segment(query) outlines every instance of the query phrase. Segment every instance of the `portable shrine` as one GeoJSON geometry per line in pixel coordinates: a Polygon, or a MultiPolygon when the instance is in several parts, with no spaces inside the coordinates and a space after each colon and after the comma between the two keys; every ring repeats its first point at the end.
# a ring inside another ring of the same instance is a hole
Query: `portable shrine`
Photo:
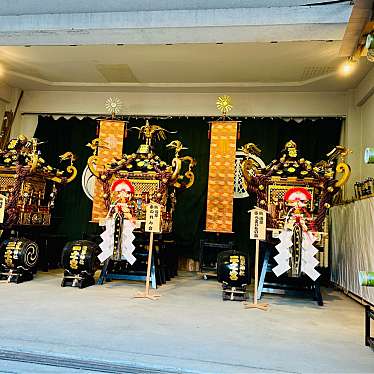
{"type": "MultiPolygon", "coordinates": [[[[190,188],[194,182],[193,168],[196,161],[190,156],[181,156],[180,153],[186,149],[179,140],[174,140],[165,147],[175,152],[171,165],[164,161],[156,154],[154,146],[155,140],[166,139],[166,130],[157,125],[151,125],[147,119],[145,126],[139,127],[133,127],[129,130],[137,130],[142,141],[135,153],[113,157],[106,163],[100,165],[100,148],[103,154],[109,146],[100,129],[100,137],[92,141],[89,146],[94,150],[94,154],[88,159],[88,168],[96,179],[95,186],[95,194],[104,208],[100,213],[95,215],[95,219],[105,226],[105,231],[101,236],[103,241],[100,245],[102,252],[98,257],[104,265],[98,283],[102,284],[105,280],[116,279],[144,280],[145,278],[141,271],[136,271],[139,264],[146,261],[147,253],[137,253],[138,248],[147,248],[142,239],[142,235],[145,231],[147,205],[151,203],[159,206],[160,234],[170,233],[172,229],[173,214],[176,202],[176,190],[190,188]],[[132,275],[124,275],[128,270],[132,275]],[[112,217],[116,218],[109,224],[112,217]]],[[[155,268],[152,264],[152,286],[156,288],[155,273],[155,268]]],[[[71,276],[72,270],[68,265],[65,269],[65,276],[71,276]]],[[[160,242],[156,240],[156,245],[161,246],[160,242]]]]}
{"type": "Polygon", "coordinates": [[[316,265],[320,269],[328,267],[328,224],[326,216],[334,197],[349,178],[351,168],[343,161],[338,161],[348,153],[345,148],[338,146],[327,155],[328,159],[314,164],[306,159],[299,157],[296,143],[291,140],[286,144],[279,157],[264,168],[253,168],[253,163],[249,160],[244,160],[242,164],[243,174],[248,187],[248,191],[256,193],[258,207],[267,211],[267,243],[264,261],[261,273],[258,294],[259,299],[262,292],[284,293],[295,286],[293,280],[308,277],[312,281],[305,287],[313,292],[314,297],[321,306],[323,303],[318,280],[320,273],[315,269],[316,265]],[[271,285],[265,283],[265,276],[269,269],[270,249],[274,245],[279,253],[274,258],[276,266],[272,267],[272,271],[277,277],[290,278],[291,286],[272,281],[271,285]],[[336,173],[343,173],[340,179],[336,178],[336,173]]]}
{"type": "Polygon", "coordinates": [[[25,280],[31,280],[35,272],[39,256],[38,244],[21,236],[26,228],[34,228],[48,226],[51,220],[51,213],[58,190],[58,185],[64,185],[72,181],[76,177],[77,171],[73,164],[74,156],[70,151],[60,156],[60,161],[68,161],[67,170],[60,170],[49,165],[41,156],[38,139],[33,138],[29,140],[21,134],[19,137],[11,140],[4,150],[0,150],[0,185],[1,211],[0,215],[2,227],[2,243],[0,249],[1,269],[0,278],[19,283],[25,280]],[[17,237],[11,237],[10,230],[17,232],[17,237]]]}

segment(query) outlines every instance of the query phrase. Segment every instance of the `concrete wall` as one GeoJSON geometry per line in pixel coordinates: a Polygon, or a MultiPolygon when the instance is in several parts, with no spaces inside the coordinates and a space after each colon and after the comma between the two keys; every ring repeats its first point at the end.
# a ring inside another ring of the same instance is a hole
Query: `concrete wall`
{"type": "MultiPolygon", "coordinates": [[[[53,91],[26,91],[22,103],[21,112],[51,113],[100,114],[106,113],[105,106],[106,99],[110,97],[119,97],[123,104],[122,109],[122,114],[141,115],[180,115],[217,116],[219,113],[216,108],[217,93],[182,93],[178,92],[164,93],[144,93],[138,92],[134,93],[122,92],[75,92],[53,91]]],[[[325,93],[314,92],[304,93],[280,92],[260,92],[256,93],[231,93],[234,108],[230,114],[234,116],[245,115],[264,116],[337,116],[346,114],[346,94],[333,92],[325,93]]]]}
{"type": "Polygon", "coordinates": [[[10,109],[8,108],[12,100],[12,96],[13,94],[16,90],[4,83],[0,83],[0,126],[1,126],[3,119],[5,110],[6,110],[10,109]]]}
{"type": "MultiPolygon", "coordinates": [[[[374,147],[374,95],[372,95],[365,103],[362,107],[362,114],[361,118],[362,128],[362,139],[361,156],[363,160],[363,152],[366,147],[374,147]]],[[[369,176],[374,177],[374,164],[368,164],[362,163],[362,177],[366,177],[369,176]]]]}
{"type": "Polygon", "coordinates": [[[6,107],[6,103],[4,101],[0,100],[0,120],[2,123],[3,116],[4,118],[4,114],[6,107]]]}
{"type": "Polygon", "coordinates": [[[349,92],[347,98],[348,106],[347,111],[348,112],[345,129],[343,136],[343,143],[353,151],[349,156],[348,161],[352,169],[351,177],[345,190],[345,197],[349,198],[354,196],[353,190],[353,186],[355,182],[362,180],[369,176],[374,177],[374,165],[366,165],[364,162],[364,151],[366,147],[374,147],[374,69],[372,68],[356,89],[349,92]]]}
{"type": "Polygon", "coordinates": [[[11,101],[13,92],[14,92],[14,89],[8,85],[4,83],[0,82],[0,103],[1,101],[4,103],[8,103],[11,101]]]}

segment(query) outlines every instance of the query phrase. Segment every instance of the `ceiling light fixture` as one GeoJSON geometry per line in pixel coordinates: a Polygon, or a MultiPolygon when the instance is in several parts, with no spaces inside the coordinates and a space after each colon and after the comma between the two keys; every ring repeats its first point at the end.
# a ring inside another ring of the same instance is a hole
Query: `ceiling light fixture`
{"type": "Polygon", "coordinates": [[[354,70],[356,63],[356,62],[351,59],[353,58],[348,58],[343,64],[340,69],[340,71],[343,76],[347,76],[351,74],[354,70]]]}

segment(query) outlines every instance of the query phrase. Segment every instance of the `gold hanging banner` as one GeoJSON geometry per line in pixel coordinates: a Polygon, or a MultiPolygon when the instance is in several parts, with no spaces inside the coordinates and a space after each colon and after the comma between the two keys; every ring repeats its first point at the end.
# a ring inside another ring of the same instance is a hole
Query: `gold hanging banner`
{"type": "Polygon", "coordinates": [[[232,227],[233,205],[235,162],[237,132],[238,121],[216,121],[211,123],[211,130],[210,157],[209,166],[208,189],[206,225],[206,231],[221,233],[232,233],[232,227]]]}
{"type": "MultiPolygon", "coordinates": [[[[106,145],[98,149],[97,171],[102,172],[105,164],[111,162],[115,157],[120,158],[122,157],[125,122],[116,120],[100,120],[100,132],[99,134],[100,144],[106,145]]],[[[97,222],[106,217],[107,213],[103,197],[103,190],[101,181],[95,180],[94,195],[92,213],[92,221],[97,222]]]]}

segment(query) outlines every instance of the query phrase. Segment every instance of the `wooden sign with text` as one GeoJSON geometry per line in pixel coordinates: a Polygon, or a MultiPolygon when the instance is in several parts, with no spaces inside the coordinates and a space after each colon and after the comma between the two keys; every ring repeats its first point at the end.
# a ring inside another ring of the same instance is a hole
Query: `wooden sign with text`
{"type": "Polygon", "coordinates": [[[146,207],[146,214],[145,231],[148,232],[160,233],[161,231],[161,205],[157,203],[151,202],[146,207]]]}
{"type": "Polygon", "coordinates": [[[256,208],[249,211],[251,212],[250,227],[250,239],[261,240],[265,240],[266,238],[266,211],[258,208],[256,208]]]}

